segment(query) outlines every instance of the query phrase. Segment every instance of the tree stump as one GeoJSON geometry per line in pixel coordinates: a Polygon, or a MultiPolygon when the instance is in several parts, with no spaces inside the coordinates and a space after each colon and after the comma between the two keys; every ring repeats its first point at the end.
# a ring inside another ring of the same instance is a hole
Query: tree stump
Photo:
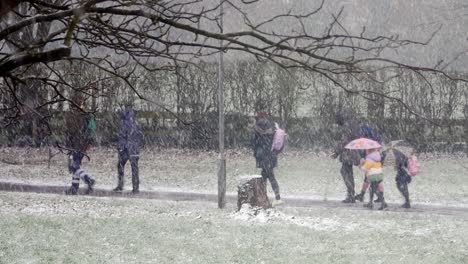
{"type": "Polygon", "coordinates": [[[241,177],[240,182],[238,186],[238,209],[239,211],[243,204],[247,203],[254,207],[260,207],[266,209],[271,207],[271,205],[267,195],[266,184],[261,175],[251,175],[247,176],[241,177]]]}

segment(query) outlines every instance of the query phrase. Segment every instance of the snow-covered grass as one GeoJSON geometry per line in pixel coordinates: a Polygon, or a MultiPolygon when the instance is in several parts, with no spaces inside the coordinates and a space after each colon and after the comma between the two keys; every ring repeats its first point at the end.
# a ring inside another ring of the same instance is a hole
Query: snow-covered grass
{"type": "MultiPolygon", "coordinates": [[[[147,149],[142,152],[140,162],[140,172],[141,188],[145,190],[168,189],[190,190],[217,193],[217,177],[216,172],[217,154],[213,152],[170,149],[147,149]]],[[[279,167],[275,170],[282,194],[288,196],[311,196],[320,199],[344,199],[345,188],[340,175],[340,163],[328,157],[326,153],[316,153],[304,151],[288,150],[279,157],[279,167]]],[[[458,206],[462,206],[468,204],[468,160],[467,156],[434,155],[420,157],[424,172],[414,178],[410,186],[411,197],[414,204],[425,203],[458,206]]],[[[63,155],[57,155],[52,159],[51,168],[47,167],[48,150],[6,148],[0,148],[0,181],[8,181],[60,185],[66,186],[70,185],[71,177],[66,168],[67,158],[63,155]],[[16,165],[8,164],[15,161],[16,165]]],[[[91,161],[85,160],[83,166],[97,181],[97,188],[113,188],[116,183],[116,169],[117,153],[114,149],[99,148],[90,153],[91,161]]],[[[254,174],[259,174],[259,169],[255,168],[255,162],[249,150],[230,150],[227,154],[227,192],[237,192],[238,178],[243,175],[254,174]]],[[[398,203],[402,202],[402,198],[396,188],[394,180],[395,172],[392,168],[385,168],[385,175],[386,197],[388,201],[398,203]]],[[[360,190],[363,177],[361,172],[356,169],[356,191],[360,190]]],[[[126,188],[131,189],[130,170],[130,164],[126,166],[126,188]]]]}
{"type": "Polygon", "coordinates": [[[468,228],[466,215],[445,215],[358,210],[343,208],[296,208],[282,207],[265,211],[245,208],[237,213],[232,206],[222,210],[217,209],[215,204],[207,203],[162,201],[138,199],[115,199],[80,196],[74,197],[41,194],[0,192],[0,263],[426,263],[468,263],[468,228]]]}
{"type": "MultiPolygon", "coordinates": [[[[467,214],[442,215],[429,212],[421,213],[358,210],[349,208],[302,208],[282,207],[265,211],[248,208],[236,212],[233,204],[229,204],[226,210],[218,210],[215,203],[175,202],[136,199],[98,198],[85,196],[71,197],[66,196],[0,192],[0,263],[305,263],[468,263],[467,214]]],[[[140,162],[142,189],[181,189],[216,193],[217,188],[216,165],[217,153],[194,151],[167,150],[144,150],[140,162]]],[[[319,199],[338,199],[343,197],[344,188],[339,172],[339,163],[323,154],[291,150],[281,155],[276,173],[283,195],[313,196],[319,199]]],[[[462,205],[468,202],[467,157],[441,156],[420,157],[424,171],[414,179],[410,186],[414,204],[425,203],[452,205],[462,205]]],[[[57,155],[47,169],[47,151],[2,148],[0,152],[0,180],[69,186],[70,178],[66,168],[66,157],[57,155]]],[[[83,165],[98,181],[97,187],[112,188],[115,183],[116,152],[108,149],[97,149],[83,165]]],[[[236,192],[238,178],[243,175],[259,173],[249,151],[229,151],[227,157],[227,178],[228,192],[236,192]]],[[[388,200],[398,202],[402,200],[394,185],[394,171],[386,169],[386,196],[388,200]]],[[[357,170],[356,191],[362,180],[361,175],[357,170]]],[[[125,171],[129,182],[130,167],[125,171]]]]}

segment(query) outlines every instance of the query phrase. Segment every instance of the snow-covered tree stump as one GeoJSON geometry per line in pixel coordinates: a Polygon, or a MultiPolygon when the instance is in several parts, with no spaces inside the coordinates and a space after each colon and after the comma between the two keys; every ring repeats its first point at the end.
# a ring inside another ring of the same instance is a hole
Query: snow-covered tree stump
{"type": "Polygon", "coordinates": [[[245,176],[241,178],[238,187],[238,209],[239,211],[243,204],[247,203],[254,207],[261,207],[265,209],[270,208],[271,206],[270,202],[267,195],[266,185],[264,181],[260,175],[248,175],[250,176],[245,176]]]}

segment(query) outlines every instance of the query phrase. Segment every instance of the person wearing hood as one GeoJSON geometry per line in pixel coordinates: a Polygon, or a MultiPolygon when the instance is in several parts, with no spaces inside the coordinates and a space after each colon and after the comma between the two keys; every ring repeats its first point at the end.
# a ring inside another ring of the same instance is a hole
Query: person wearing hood
{"type": "Polygon", "coordinates": [[[118,152],[118,184],[114,191],[122,191],[124,187],[124,168],[127,161],[130,161],[132,174],[133,193],[139,193],[139,173],[138,164],[140,148],[140,144],[142,137],[141,129],[135,119],[135,111],[130,107],[126,107],[121,114],[121,126],[118,135],[118,142],[117,146],[118,152]]]}
{"type": "Polygon", "coordinates": [[[354,139],[360,138],[361,134],[361,130],[360,125],[358,121],[352,117],[351,111],[341,111],[336,114],[335,119],[340,128],[340,137],[339,142],[334,151],[333,158],[338,158],[342,165],[340,172],[346,187],[347,193],[347,197],[341,202],[346,203],[355,203],[355,185],[353,171],[353,165],[356,166],[360,164],[361,156],[359,152],[355,150],[349,150],[344,148],[344,146],[354,139]]]}
{"type": "Polygon", "coordinates": [[[279,186],[274,174],[274,169],[277,165],[277,153],[272,150],[273,138],[276,130],[273,122],[270,119],[269,121],[267,112],[259,111],[257,115],[256,121],[254,127],[254,131],[252,140],[252,144],[257,167],[262,169],[261,173],[262,177],[265,182],[269,180],[273,190],[275,194],[275,202],[273,202],[273,206],[279,205],[283,203],[280,196],[279,186]]]}

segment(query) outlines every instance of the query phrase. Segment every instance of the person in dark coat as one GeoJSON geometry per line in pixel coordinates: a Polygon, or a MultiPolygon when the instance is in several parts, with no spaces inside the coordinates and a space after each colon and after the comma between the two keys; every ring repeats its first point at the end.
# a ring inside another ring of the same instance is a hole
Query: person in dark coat
{"type": "Polygon", "coordinates": [[[408,173],[406,167],[407,169],[408,161],[408,157],[401,152],[397,150],[394,150],[395,160],[395,164],[397,172],[396,179],[395,177],[396,185],[399,191],[403,196],[405,200],[405,203],[401,206],[404,208],[411,208],[410,204],[409,195],[408,185],[411,181],[412,179],[410,175],[408,173]]]}
{"type": "MultiPolygon", "coordinates": [[[[87,114],[80,109],[72,105],[72,107],[65,116],[66,132],[65,130],[67,148],[71,150],[69,157],[68,167],[69,171],[72,175],[72,186],[64,192],[69,195],[76,195],[78,192],[80,180],[81,179],[88,185],[87,194],[92,193],[95,182],[81,167],[82,160],[85,155],[90,143],[87,133],[88,122],[87,121],[87,114]]],[[[81,103],[81,108],[83,108],[83,103],[81,103]]]]}
{"type": "Polygon", "coordinates": [[[356,166],[360,164],[361,154],[356,150],[349,150],[344,148],[344,146],[353,140],[359,138],[361,134],[361,130],[360,125],[358,121],[352,117],[351,111],[346,112],[342,111],[336,114],[336,122],[340,127],[340,135],[339,144],[335,148],[333,156],[334,158],[338,158],[342,165],[340,172],[346,187],[347,193],[347,197],[341,202],[348,203],[355,203],[355,185],[353,171],[353,165],[356,166]]]}
{"type": "Polygon", "coordinates": [[[262,169],[261,173],[262,177],[265,182],[269,180],[275,195],[276,200],[273,204],[278,205],[282,203],[281,199],[280,194],[279,186],[274,174],[274,169],[277,165],[277,153],[272,150],[273,139],[275,131],[276,130],[273,122],[270,119],[269,121],[267,112],[262,112],[258,112],[254,128],[253,142],[252,143],[254,152],[254,156],[256,160],[256,166],[262,169]]]}
{"type": "Polygon", "coordinates": [[[130,107],[126,107],[124,111],[121,114],[121,126],[118,135],[118,143],[117,147],[118,151],[118,184],[114,191],[122,191],[124,186],[124,168],[127,161],[130,161],[132,173],[132,177],[133,193],[139,193],[139,172],[138,165],[140,149],[140,144],[142,136],[141,130],[135,119],[135,111],[130,107]]]}

